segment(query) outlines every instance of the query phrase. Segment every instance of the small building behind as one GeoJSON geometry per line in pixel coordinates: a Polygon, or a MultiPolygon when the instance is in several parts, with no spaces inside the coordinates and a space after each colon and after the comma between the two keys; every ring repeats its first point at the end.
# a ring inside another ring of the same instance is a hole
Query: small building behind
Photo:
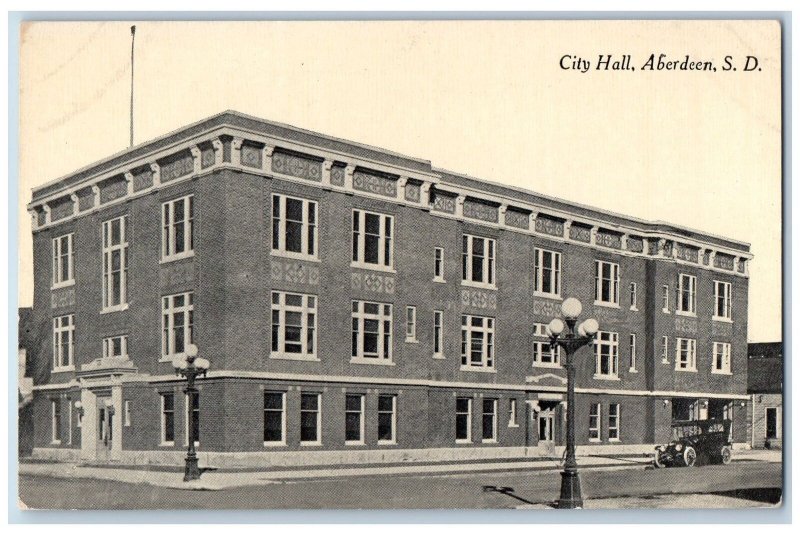
{"type": "Polygon", "coordinates": [[[748,343],[748,392],[751,396],[750,410],[748,416],[748,422],[750,427],[751,447],[756,448],[781,449],[782,445],[782,397],[783,367],[782,342],[773,342],[769,343],[748,343]]]}

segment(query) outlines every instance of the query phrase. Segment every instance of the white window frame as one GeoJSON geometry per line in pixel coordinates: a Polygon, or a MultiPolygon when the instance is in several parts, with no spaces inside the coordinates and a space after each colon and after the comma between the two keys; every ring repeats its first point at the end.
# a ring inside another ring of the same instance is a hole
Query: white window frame
{"type": "Polygon", "coordinates": [[[159,398],[160,396],[160,446],[175,446],[175,437],[176,431],[175,427],[176,421],[176,396],[174,392],[161,392],[159,398]],[[172,415],[172,428],[173,440],[165,440],[167,428],[166,426],[165,405],[165,400],[166,396],[172,396],[172,407],[171,411],[172,415]]]}
{"type": "Polygon", "coordinates": [[[117,335],[115,336],[107,337],[103,338],[103,358],[121,357],[126,359],[128,356],[128,335],[117,335]],[[118,355],[113,354],[114,342],[115,339],[120,339],[120,349],[121,353],[118,355]]]}
{"type": "Polygon", "coordinates": [[[393,305],[388,303],[353,300],[351,311],[351,336],[356,333],[356,347],[352,347],[352,338],[351,342],[351,363],[364,364],[375,364],[394,365],[392,360],[393,354],[393,305]],[[378,321],[377,342],[377,355],[367,355],[364,351],[364,338],[365,332],[364,327],[367,320],[378,321]],[[364,312],[367,305],[375,305],[379,308],[377,314],[364,312]]]}
{"type": "Polygon", "coordinates": [[[494,372],[495,368],[496,321],[494,317],[462,314],[461,334],[462,338],[461,345],[461,371],[469,371],[494,372]],[[481,363],[476,363],[472,361],[472,338],[474,333],[483,333],[483,339],[481,343],[481,363]],[[479,320],[482,325],[473,325],[473,319],[479,320]]]}
{"type": "Polygon", "coordinates": [[[61,445],[61,435],[63,435],[61,421],[61,399],[51,399],[51,444],[57,445],[61,445]]]}
{"type": "Polygon", "coordinates": [[[553,298],[561,298],[561,283],[562,257],[561,252],[536,247],[534,250],[534,295],[553,298]],[[545,270],[549,270],[550,274],[548,283],[553,291],[548,292],[543,290],[545,279],[545,270]],[[551,261],[549,266],[544,265],[544,254],[548,252],[551,256],[551,261]]]}
{"type": "Polygon", "coordinates": [[[633,373],[637,371],[636,367],[637,353],[637,337],[635,333],[629,333],[629,346],[630,350],[629,357],[629,372],[633,373]]]}
{"type": "Polygon", "coordinates": [[[675,369],[679,371],[697,372],[696,359],[696,339],[684,338],[676,338],[675,353],[675,369]]]}
{"type": "Polygon", "coordinates": [[[636,282],[630,282],[629,286],[630,300],[630,305],[629,309],[633,311],[638,311],[638,286],[636,282]]]}
{"type": "Polygon", "coordinates": [[[669,353],[668,345],[669,337],[667,336],[662,336],[661,345],[662,362],[668,365],[669,361],[668,359],[669,353]]]}
{"type": "Polygon", "coordinates": [[[595,260],[595,304],[602,306],[619,307],[620,265],[617,263],[600,260],[595,260]],[[609,278],[603,278],[603,268],[609,265],[610,273],[609,278]],[[610,300],[603,299],[603,289],[607,284],[610,300]]]}
{"type": "Polygon", "coordinates": [[[472,442],[472,424],[473,404],[473,400],[471,397],[459,396],[455,398],[456,402],[456,409],[455,413],[456,417],[456,438],[455,442],[458,444],[466,444],[472,442]],[[458,416],[462,414],[466,414],[466,428],[467,434],[466,438],[458,438],[458,416]],[[466,413],[458,411],[458,399],[463,399],[467,401],[467,409],[466,413]]]}
{"type": "Polygon", "coordinates": [[[185,356],[185,347],[189,344],[194,342],[195,334],[193,314],[194,310],[194,291],[166,295],[161,297],[162,310],[161,311],[161,329],[162,335],[161,358],[162,362],[172,361],[175,357],[181,357],[185,356]],[[177,314],[184,314],[183,328],[184,342],[184,351],[176,352],[174,332],[175,326],[175,318],[177,314]],[[181,296],[185,299],[182,306],[174,306],[175,298],[181,296]]]}
{"type": "Polygon", "coordinates": [[[365,395],[361,393],[345,393],[345,445],[365,445],[365,395]],[[346,438],[347,430],[347,415],[352,413],[357,413],[359,417],[359,438],[354,440],[346,438]],[[358,398],[359,402],[359,407],[358,411],[351,410],[347,408],[347,398],[358,398]]]}
{"type": "Polygon", "coordinates": [[[67,397],[67,408],[66,412],[67,416],[67,440],[66,445],[72,445],[73,437],[73,433],[72,429],[73,425],[73,407],[70,399],[67,397]]]}
{"type": "Polygon", "coordinates": [[[488,398],[483,398],[481,401],[481,443],[498,443],[498,399],[488,398]],[[483,436],[484,426],[484,419],[487,415],[491,416],[492,430],[492,436],[488,438],[483,436]],[[486,401],[490,402],[491,412],[486,412],[486,401]]]}
{"type": "Polygon", "coordinates": [[[316,416],[316,441],[303,441],[301,434],[300,446],[318,446],[322,445],[322,428],[321,424],[322,418],[322,398],[320,393],[316,392],[301,392],[301,403],[300,408],[301,420],[303,412],[310,412],[312,411],[302,409],[302,396],[316,396],[317,401],[316,416]]]}
{"type": "Polygon", "coordinates": [[[161,252],[161,262],[168,262],[194,256],[194,193],[171,200],[162,203],[161,216],[161,233],[162,237],[161,252]],[[180,226],[183,230],[183,250],[177,253],[176,229],[180,226]],[[183,202],[184,217],[181,221],[175,222],[175,206],[183,202]]]}
{"type": "Polygon", "coordinates": [[[131,427],[131,400],[123,400],[123,427],[131,427]]]}
{"type": "MultiPolygon", "coordinates": [[[[189,404],[189,395],[184,393],[185,418],[184,417],[185,429],[184,445],[188,446],[189,442],[189,420],[190,422],[189,414],[192,409],[189,404]]],[[[200,445],[199,435],[200,425],[200,413],[201,409],[200,400],[200,392],[198,391],[194,393],[194,399],[196,399],[198,404],[197,414],[198,428],[198,440],[195,440],[195,448],[200,445]]]]}
{"type": "Polygon", "coordinates": [[[292,360],[318,361],[317,352],[317,317],[318,299],[317,295],[275,290],[271,292],[270,333],[270,358],[292,360]],[[297,353],[286,351],[286,313],[299,313],[301,318],[300,333],[300,345],[301,351],[297,353]],[[301,305],[291,305],[286,303],[289,296],[294,298],[300,297],[301,305]],[[275,349],[275,332],[277,326],[277,349],[275,349]],[[275,315],[276,311],[278,316],[278,324],[275,323],[275,315]],[[309,348],[309,330],[310,334],[312,348],[309,348]]]}
{"type": "Polygon", "coordinates": [[[59,316],[53,318],[53,348],[52,371],[57,372],[74,370],[75,325],[74,314],[59,316]],[[63,354],[61,341],[63,337],[67,337],[67,354],[65,359],[63,354]]]}
{"type": "Polygon", "coordinates": [[[396,238],[394,230],[394,216],[386,214],[359,209],[354,209],[352,213],[352,223],[351,227],[352,241],[351,267],[375,270],[394,272],[394,256],[393,249],[396,238]],[[379,216],[378,255],[378,263],[367,262],[365,258],[366,215],[379,216]],[[389,224],[387,235],[387,220],[389,224]]]}
{"type": "Polygon", "coordinates": [[[519,427],[519,424],[517,422],[517,398],[509,398],[509,418],[508,427],[513,428],[519,427]]]}
{"type": "Polygon", "coordinates": [[[546,325],[541,323],[534,323],[533,359],[532,367],[553,368],[561,368],[561,350],[560,346],[553,349],[550,346],[550,341],[549,337],[546,333],[546,325]],[[549,357],[550,362],[543,360],[544,355],[549,357]]]}
{"type": "Polygon", "coordinates": [[[389,445],[397,443],[397,395],[391,394],[378,394],[378,414],[379,418],[378,423],[378,433],[380,429],[380,414],[391,414],[391,427],[392,435],[391,439],[381,439],[379,434],[378,442],[377,440],[378,445],[389,445]],[[391,411],[380,410],[380,398],[389,398],[392,400],[391,411]]]}
{"type": "Polygon", "coordinates": [[[263,444],[265,447],[274,446],[285,446],[287,443],[287,416],[286,393],[287,392],[271,390],[265,390],[263,398],[264,406],[263,412],[264,428],[263,444]],[[274,413],[276,412],[280,412],[281,420],[281,439],[278,441],[270,440],[266,440],[266,419],[267,413],[274,413]],[[266,405],[266,399],[267,395],[279,395],[281,400],[281,408],[279,411],[275,409],[268,409],[266,405]]]}
{"type": "Polygon", "coordinates": [[[318,216],[318,205],[316,201],[289,195],[274,193],[272,197],[272,208],[271,220],[272,242],[271,255],[307,260],[317,260],[319,247],[318,234],[319,221],[318,216]],[[299,252],[287,250],[286,240],[287,236],[286,227],[287,221],[286,200],[302,202],[302,221],[299,222],[301,226],[301,243],[299,252]],[[275,240],[275,227],[277,223],[277,244],[275,240]],[[276,215],[276,200],[278,204],[278,211],[276,215]],[[309,237],[313,243],[309,244],[309,237]]]}
{"type": "Polygon", "coordinates": [[[444,358],[444,332],[443,334],[444,326],[443,322],[444,316],[444,312],[440,310],[434,310],[433,317],[433,358],[444,358]]]}
{"type": "Polygon", "coordinates": [[[729,282],[714,280],[714,295],[713,314],[712,319],[717,321],[732,322],[732,284],[729,282]],[[719,301],[722,297],[723,305],[723,315],[719,315],[719,301]]]}
{"type": "Polygon", "coordinates": [[[433,282],[446,282],[444,276],[444,249],[440,247],[434,247],[434,273],[433,282]]]}
{"type": "Polygon", "coordinates": [[[479,287],[484,288],[496,289],[496,257],[497,251],[495,239],[481,236],[476,236],[465,233],[462,237],[462,285],[479,287]],[[481,262],[483,276],[481,280],[473,280],[472,263],[474,255],[475,257],[474,246],[475,240],[483,240],[485,244],[483,256],[481,262]]]}
{"type": "Polygon", "coordinates": [[[677,299],[675,309],[675,313],[679,315],[696,316],[696,303],[697,277],[689,274],[681,273],[678,276],[677,299]],[[684,293],[688,296],[687,308],[684,308],[684,293]]]}
{"type": "Polygon", "coordinates": [[[669,304],[669,293],[670,295],[669,285],[662,285],[662,312],[666,313],[670,313],[669,304]]]}
{"type": "Polygon", "coordinates": [[[619,335],[617,332],[605,331],[598,331],[595,337],[594,346],[596,361],[596,365],[594,377],[595,379],[615,380],[619,380],[619,335]],[[608,347],[608,354],[607,356],[610,360],[610,373],[602,373],[602,368],[603,348],[608,347]]]}
{"type": "Polygon", "coordinates": [[[128,274],[128,216],[124,215],[104,222],[102,226],[102,261],[103,265],[102,294],[102,313],[124,310],[128,308],[128,294],[127,290],[128,274]],[[120,279],[119,298],[119,303],[112,303],[115,299],[113,284],[113,277],[115,272],[113,268],[113,254],[118,252],[120,260],[119,275],[120,279]],[[112,244],[112,228],[115,223],[119,223],[120,231],[118,244],[112,244]]]}
{"type": "Polygon", "coordinates": [[[416,312],[417,312],[416,306],[406,306],[406,323],[405,342],[410,343],[417,343],[417,316],[416,312]]]}
{"type": "Polygon", "coordinates": [[[601,426],[602,408],[600,403],[592,402],[589,408],[589,442],[601,442],[601,426]],[[593,421],[597,424],[593,427],[593,421]]]}
{"type": "Polygon", "coordinates": [[[74,284],[74,233],[69,233],[57,237],[52,240],[52,289],[69,286],[74,284]],[[67,279],[61,279],[61,273],[65,261],[67,268],[67,279]],[[67,249],[66,254],[63,248],[67,249]]]}
{"type": "Polygon", "coordinates": [[[611,442],[619,442],[621,439],[620,435],[621,409],[619,403],[610,403],[608,407],[608,440],[611,442]],[[613,433],[617,436],[612,436],[613,433]]]}
{"type": "Polygon", "coordinates": [[[712,365],[711,373],[716,374],[728,375],[732,374],[731,367],[731,344],[727,342],[713,342],[712,365]]]}

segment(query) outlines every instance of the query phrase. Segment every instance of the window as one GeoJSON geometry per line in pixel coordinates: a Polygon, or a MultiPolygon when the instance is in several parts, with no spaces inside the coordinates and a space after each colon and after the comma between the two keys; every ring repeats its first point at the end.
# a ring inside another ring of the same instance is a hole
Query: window
{"type": "Polygon", "coordinates": [[[620,422],[620,408],[618,403],[610,403],[608,409],[609,409],[608,420],[608,437],[610,441],[616,441],[620,440],[620,434],[619,430],[620,422]]]}
{"type": "Polygon", "coordinates": [[[265,445],[285,444],[286,426],[286,415],[285,392],[264,392],[264,441],[265,445]]]}
{"type": "Polygon", "coordinates": [[[483,399],[482,406],[482,442],[496,442],[497,438],[497,399],[483,399]]]}
{"type": "Polygon", "coordinates": [[[596,369],[595,374],[597,378],[614,379],[618,378],[618,333],[612,332],[598,331],[594,344],[596,356],[596,369]]]}
{"type": "Polygon", "coordinates": [[[66,427],[67,431],[67,445],[71,445],[73,438],[73,428],[72,430],[73,422],[73,409],[72,404],[70,398],[67,398],[66,401],[67,411],[66,409],[67,421],[66,427]]]}
{"type": "Polygon", "coordinates": [[[732,320],[732,314],[731,283],[719,281],[714,281],[715,294],[714,303],[715,301],[713,318],[715,319],[732,320]]]}
{"type": "Polygon", "coordinates": [[[697,277],[685,274],[680,274],[678,278],[678,288],[677,292],[678,300],[676,304],[676,312],[680,312],[688,314],[696,314],[696,278],[697,277]]]}
{"type": "Polygon", "coordinates": [[[433,350],[434,357],[443,358],[443,311],[438,311],[434,311],[433,340],[434,347],[433,350]]]}
{"type": "Polygon", "coordinates": [[[128,357],[127,346],[127,335],[119,335],[121,336],[108,337],[103,339],[103,358],[118,357],[128,357]]]}
{"type": "Polygon", "coordinates": [[[461,363],[462,369],[494,369],[494,319],[487,317],[462,315],[462,331],[461,352],[462,358],[461,363]]]}
{"type": "Polygon", "coordinates": [[[766,407],[765,410],[765,439],[778,439],[778,409],[775,407],[766,407]]]}
{"type": "Polygon", "coordinates": [[[696,371],[696,340],[692,339],[678,338],[676,342],[676,370],[696,371]]]}
{"type": "Polygon", "coordinates": [[[131,423],[131,400],[124,400],[123,405],[123,426],[130,427],[131,423]]]}
{"type": "Polygon", "coordinates": [[[493,239],[479,237],[468,235],[464,235],[462,239],[462,277],[464,282],[494,286],[495,282],[495,240],[493,239]]]}
{"type": "Polygon", "coordinates": [[[192,430],[194,434],[195,442],[195,446],[198,446],[200,441],[200,392],[195,392],[191,397],[191,405],[190,407],[189,396],[185,395],[187,411],[186,418],[186,439],[185,443],[189,445],[190,422],[192,425],[192,430]]]}
{"type": "Polygon", "coordinates": [[[194,317],[193,292],[189,292],[162,297],[162,360],[168,360],[173,357],[183,355],[186,345],[194,342],[194,336],[193,321],[194,317]]]}
{"type": "Polygon", "coordinates": [[[669,314],[669,285],[662,285],[662,311],[669,314]]]}
{"type": "Polygon", "coordinates": [[[713,342],[713,360],[712,373],[720,373],[727,374],[731,373],[731,343],[713,342]]]}
{"type": "Polygon", "coordinates": [[[74,315],[65,315],[53,319],[53,371],[69,369],[73,368],[74,364],[74,340],[75,334],[74,315]]]}
{"type": "Polygon", "coordinates": [[[320,417],[320,394],[301,394],[301,410],[300,414],[301,420],[300,424],[301,444],[321,444],[320,417]]]}
{"type": "Polygon", "coordinates": [[[52,257],[53,269],[52,280],[53,286],[65,286],[74,283],[73,258],[73,246],[74,234],[70,233],[59,237],[52,240],[52,257]]]}
{"type": "Polygon", "coordinates": [[[602,261],[596,261],[595,292],[595,299],[596,303],[619,305],[619,264],[602,261]]]}
{"type": "Polygon", "coordinates": [[[560,367],[560,347],[555,348],[551,348],[549,338],[546,333],[546,324],[534,323],[534,330],[533,355],[533,366],[544,367],[560,367]]]}
{"type": "Polygon", "coordinates": [[[357,301],[352,302],[352,360],[365,360],[375,362],[390,362],[392,357],[392,305],[388,304],[357,301]]]}
{"type": "Polygon", "coordinates": [[[408,306],[406,309],[406,342],[416,342],[416,307],[412,306],[408,306]]]}
{"type": "Polygon", "coordinates": [[[357,395],[348,394],[345,398],[345,442],[349,444],[364,444],[364,396],[359,394],[357,395]]]}
{"type": "Polygon", "coordinates": [[[175,397],[173,393],[165,393],[161,395],[161,441],[163,445],[174,444],[175,436],[175,397]]]}
{"type": "Polygon", "coordinates": [[[128,230],[127,215],[103,223],[103,293],[102,306],[104,310],[122,308],[127,302],[128,250],[127,234],[128,230]]]}
{"type": "Polygon", "coordinates": [[[637,285],[635,282],[631,282],[629,287],[630,299],[630,310],[638,310],[637,305],[637,285]]]}
{"type": "Polygon", "coordinates": [[[360,210],[353,210],[353,230],[352,257],[353,263],[362,267],[368,267],[377,266],[385,268],[392,268],[393,264],[392,244],[393,230],[393,217],[388,215],[373,213],[360,210]]]}
{"type": "Polygon", "coordinates": [[[51,402],[51,442],[54,444],[60,444],[62,435],[61,424],[61,403],[60,399],[53,399],[51,402]]]}
{"type": "Polygon", "coordinates": [[[162,260],[170,260],[193,255],[194,250],[193,231],[193,195],[182,197],[162,204],[162,260]]]}
{"type": "Polygon", "coordinates": [[[636,334],[632,333],[629,336],[630,354],[629,371],[634,372],[636,371],[636,358],[637,354],[636,339],[636,334]]]}
{"type": "Polygon", "coordinates": [[[537,248],[534,248],[534,293],[552,296],[559,296],[561,291],[561,253],[537,248]]]}
{"type": "Polygon", "coordinates": [[[668,337],[663,335],[662,340],[662,352],[661,350],[662,356],[662,360],[664,363],[668,363],[668,337]]]}
{"type": "Polygon", "coordinates": [[[392,444],[396,442],[396,436],[395,432],[396,426],[396,396],[392,395],[379,395],[378,400],[378,444],[392,444]]]}
{"type": "Polygon", "coordinates": [[[306,358],[310,360],[315,360],[316,338],[317,298],[312,295],[290,293],[278,291],[272,291],[271,317],[272,329],[271,356],[281,358],[306,358]]]}
{"type": "Polygon", "coordinates": [[[304,258],[315,258],[317,254],[317,202],[275,194],[272,197],[272,251],[283,255],[304,258]]]}
{"type": "Polygon", "coordinates": [[[457,397],[456,400],[456,442],[471,442],[472,398],[457,397]]]}
{"type": "Polygon", "coordinates": [[[443,259],[443,248],[436,247],[434,257],[434,281],[439,282],[444,282],[443,259]]]}
{"type": "Polygon", "coordinates": [[[513,398],[509,400],[509,420],[508,427],[518,427],[517,420],[517,400],[513,398]]]}
{"type": "Polygon", "coordinates": [[[599,403],[590,403],[589,424],[589,441],[600,441],[600,424],[601,408],[599,403]]]}

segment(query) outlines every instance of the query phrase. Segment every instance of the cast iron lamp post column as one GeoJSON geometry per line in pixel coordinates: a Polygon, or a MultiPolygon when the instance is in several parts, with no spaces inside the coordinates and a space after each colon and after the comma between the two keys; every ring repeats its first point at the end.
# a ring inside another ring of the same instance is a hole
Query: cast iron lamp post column
{"type": "Polygon", "coordinates": [[[590,344],[594,341],[594,336],[599,327],[597,321],[591,317],[579,325],[576,333],[575,327],[578,317],[582,311],[582,305],[577,299],[569,297],[562,304],[561,311],[565,321],[555,317],[547,327],[551,348],[562,347],[566,355],[564,366],[567,372],[567,437],[565,466],[562,474],[560,498],[557,502],[557,509],[574,509],[583,507],[583,502],[575,453],[575,365],[572,358],[574,353],[583,346],[590,344]]]}
{"type": "Polygon", "coordinates": [[[195,445],[197,438],[195,432],[195,424],[194,401],[198,391],[195,385],[196,377],[205,376],[211,363],[205,358],[197,358],[198,350],[197,346],[191,343],[185,347],[185,356],[176,357],[173,361],[176,375],[186,377],[187,385],[184,391],[187,396],[188,416],[189,420],[188,424],[189,430],[187,455],[185,459],[185,470],[184,481],[198,480],[204,470],[199,468],[195,445]]]}

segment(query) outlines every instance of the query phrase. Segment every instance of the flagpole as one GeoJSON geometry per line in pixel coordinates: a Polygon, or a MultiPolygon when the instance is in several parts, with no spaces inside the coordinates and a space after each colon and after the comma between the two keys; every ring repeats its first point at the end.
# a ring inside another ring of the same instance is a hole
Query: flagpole
{"type": "Polygon", "coordinates": [[[130,102],[130,147],[133,147],[134,133],[134,95],[134,53],[135,33],[136,27],[134,24],[131,28],[131,79],[130,102]]]}

